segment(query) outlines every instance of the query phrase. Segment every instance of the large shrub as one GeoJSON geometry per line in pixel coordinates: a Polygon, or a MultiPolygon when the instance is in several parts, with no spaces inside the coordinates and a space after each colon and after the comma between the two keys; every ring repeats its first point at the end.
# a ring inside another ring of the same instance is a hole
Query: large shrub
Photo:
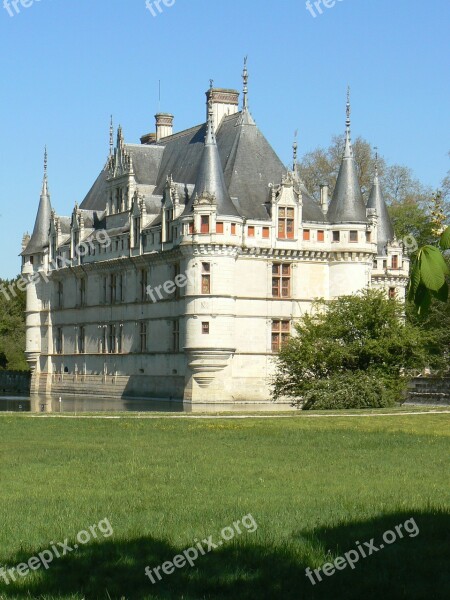
{"type": "Polygon", "coordinates": [[[281,350],[277,359],[277,368],[274,383],[274,399],[289,398],[306,408],[314,407],[347,408],[356,408],[356,401],[365,407],[386,406],[402,399],[410,376],[415,371],[442,363],[442,353],[437,336],[405,321],[403,304],[387,297],[383,291],[366,290],[356,295],[342,297],[332,301],[319,301],[315,303],[312,313],[304,316],[296,326],[296,334],[281,350]]]}

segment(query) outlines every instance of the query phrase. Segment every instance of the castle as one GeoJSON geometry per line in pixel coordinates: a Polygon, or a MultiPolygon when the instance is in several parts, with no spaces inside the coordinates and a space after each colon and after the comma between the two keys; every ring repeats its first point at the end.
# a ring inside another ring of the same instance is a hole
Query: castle
{"type": "Polygon", "coordinates": [[[48,187],[47,162],[34,232],[23,240],[22,275],[27,278],[26,355],[32,371],[32,393],[58,394],[177,400],[194,409],[220,405],[231,409],[250,403],[266,408],[272,407],[270,383],[277,351],[291,333],[296,320],[309,310],[314,300],[355,293],[368,286],[385,290],[387,295],[404,298],[410,264],[394,234],[376,172],[369,200],[366,206],[359,186],[350,133],[350,103],[348,99],[345,147],[336,186],[329,201],[327,185],[322,186],[320,203],[311,198],[295,167],[286,169],[255,123],[248,106],[248,72],[245,66],[242,108],[237,91],[211,87],[207,92],[207,122],[174,134],[172,114],[156,114],[156,132],[142,136],[140,145],[126,143],[120,126],[114,146],[112,126],[109,158],[83,202],[73,210],[71,217],[57,216],[52,209],[48,187]]]}

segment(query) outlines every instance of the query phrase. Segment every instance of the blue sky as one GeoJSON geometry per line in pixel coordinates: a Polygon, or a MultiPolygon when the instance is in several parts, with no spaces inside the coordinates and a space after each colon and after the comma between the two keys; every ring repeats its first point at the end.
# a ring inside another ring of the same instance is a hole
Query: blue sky
{"type": "Polygon", "coordinates": [[[20,270],[19,254],[22,234],[33,229],[42,178],[44,144],[48,144],[50,188],[53,206],[58,214],[69,215],[76,201],[81,202],[105,162],[108,151],[109,114],[122,124],[127,142],[138,142],[141,135],[154,130],[154,115],[158,108],[158,80],[162,81],[161,110],[174,113],[176,131],[204,121],[205,93],[211,77],[217,87],[241,88],[242,57],[249,55],[251,112],[284,163],[290,161],[293,132],[299,129],[299,154],[330,143],[332,135],[344,132],[346,83],[352,87],[352,131],[378,146],[388,162],[407,165],[424,184],[437,187],[449,168],[449,41],[450,3],[446,0],[342,0],[312,17],[303,0],[176,0],[171,8],[161,4],[163,12],[154,18],[142,0],[21,0],[29,7],[18,5],[20,12],[11,17],[0,1],[1,101],[1,177],[0,218],[1,234],[0,277],[14,277],[20,270]]]}

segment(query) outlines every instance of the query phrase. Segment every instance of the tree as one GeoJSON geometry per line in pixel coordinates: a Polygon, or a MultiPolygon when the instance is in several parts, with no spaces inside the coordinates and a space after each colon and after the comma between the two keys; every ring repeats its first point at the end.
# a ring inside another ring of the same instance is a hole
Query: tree
{"type": "MultiPolygon", "coordinates": [[[[361,137],[357,137],[353,143],[353,153],[357,167],[359,182],[364,200],[367,201],[372,186],[376,160],[378,163],[378,168],[385,197],[388,204],[395,203],[414,202],[420,205],[428,200],[431,194],[431,189],[424,186],[415,178],[408,167],[397,165],[387,165],[382,157],[377,157],[369,142],[361,137]]],[[[319,201],[321,184],[327,183],[332,194],[335,186],[344,150],[345,136],[333,136],[331,145],[327,148],[318,148],[304,155],[298,166],[298,171],[312,197],[319,201]]]]}
{"type": "Polygon", "coordinates": [[[20,291],[16,285],[16,281],[0,280],[0,285],[7,293],[0,293],[0,354],[3,358],[0,364],[0,369],[19,370],[29,370],[24,356],[25,344],[25,293],[20,291]],[[16,295],[7,292],[9,285],[12,285],[16,295]]]}
{"type": "Polygon", "coordinates": [[[445,251],[450,250],[450,227],[447,227],[440,236],[437,245],[426,244],[419,249],[416,257],[411,268],[411,272],[407,296],[409,301],[414,303],[419,314],[427,315],[433,298],[435,298],[443,302],[448,302],[449,292],[448,276],[450,272],[448,261],[444,255],[445,251]]]}
{"type": "Polygon", "coordinates": [[[343,297],[330,301],[318,300],[313,308],[313,313],[304,315],[295,328],[297,333],[282,348],[277,358],[276,374],[273,383],[274,399],[287,397],[304,408],[352,408],[378,405],[387,406],[399,401],[413,372],[428,366],[440,368],[443,360],[437,336],[404,320],[404,304],[394,299],[387,299],[383,291],[365,290],[356,295],[343,297]]]}

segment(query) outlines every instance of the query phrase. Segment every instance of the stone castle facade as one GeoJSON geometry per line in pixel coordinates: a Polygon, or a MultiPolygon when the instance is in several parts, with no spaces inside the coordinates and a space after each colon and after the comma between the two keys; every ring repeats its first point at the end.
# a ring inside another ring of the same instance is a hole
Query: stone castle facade
{"type": "Polygon", "coordinates": [[[211,87],[207,94],[207,122],[174,134],[172,114],[156,115],[156,132],[142,137],[140,145],[125,143],[121,127],[114,146],[112,128],[110,153],[106,164],[81,205],[76,205],[70,217],[57,216],[52,209],[46,168],[34,233],[24,240],[22,273],[27,279],[27,358],[33,373],[31,391],[42,394],[73,394],[183,401],[188,407],[202,409],[212,405],[236,408],[248,402],[271,408],[270,382],[276,353],[295,325],[316,298],[330,299],[369,287],[380,288],[403,299],[410,265],[394,235],[376,172],[367,206],[362,199],[350,137],[350,106],[348,101],[345,149],[335,190],[329,202],[327,186],[322,187],[320,204],[311,198],[296,170],[286,169],[256,125],[248,108],[246,68],[243,107],[239,107],[239,92],[211,87]]]}

